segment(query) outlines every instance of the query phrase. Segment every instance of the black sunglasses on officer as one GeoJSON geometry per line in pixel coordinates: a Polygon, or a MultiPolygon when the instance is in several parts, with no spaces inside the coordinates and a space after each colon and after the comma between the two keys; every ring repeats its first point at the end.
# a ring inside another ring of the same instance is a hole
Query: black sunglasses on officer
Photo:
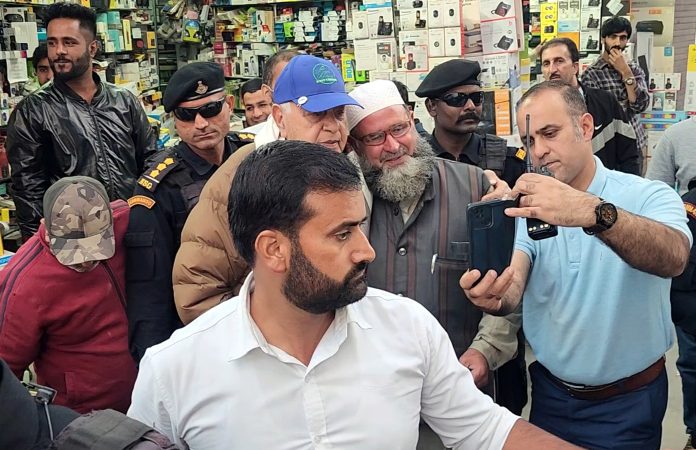
{"type": "Polygon", "coordinates": [[[217,116],[221,112],[224,105],[228,98],[224,97],[220,99],[194,108],[178,107],[174,108],[173,111],[174,115],[180,120],[188,122],[194,121],[197,115],[199,114],[204,118],[211,118],[217,116]]]}
{"type": "Polygon", "coordinates": [[[481,91],[469,93],[455,92],[449,93],[437,98],[437,99],[442,101],[449,106],[454,107],[464,107],[470,99],[475,106],[480,106],[483,101],[483,92],[481,91]]]}

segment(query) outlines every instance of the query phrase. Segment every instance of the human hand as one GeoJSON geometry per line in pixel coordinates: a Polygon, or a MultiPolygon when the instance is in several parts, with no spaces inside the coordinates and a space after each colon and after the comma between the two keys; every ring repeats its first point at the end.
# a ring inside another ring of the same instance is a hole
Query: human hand
{"type": "Polygon", "coordinates": [[[494,270],[489,270],[482,279],[480,271],[475,269],[465,272],[460,279],[460,286],[469,300],[478,308],[487,313],[498,315],[504,306],[502,300],[503,296],[511,285],[513,281],[514,271],[513,267],[507,267],[499,277],[494,270]],[[477,282],[476,286],[472,286],[477,282]]]}
{"type": "Polygon", "coordinates": [[[492,170],[484,170],[484,174],[487,178],[491,186],[488,191],[481,199],[481,201],[491,200],[496,199],[508,199],[510,194],[511,190],[507,183],[503,180],[498,177],[492,170]]]}
{"type": "Polygon", "coordinates": [[[566,184],[550,176],[529,173],[521,176],[510,193],[514,197],[521,195],[518,207],[505,209],[505,214],[511,217],[535,218],[552,225],[568,227],[589,227],[595,225],[596,221],[595,208],[600,202],[600,198],[586,192],[577,190],[566,184]]]}
{"type": "Polygon", "coordinates": [[[475,385],[479,388],[486,386],[489,382],[489,369],[487,360],[481,352],[469,347],[459,359],[460,363],[469,369],[474,380],[475,385]]]}
{"type": "Polygon", "coordinates": [[[621,74],[624,79],[628,78],[633,76],[632,72],[630,68],[624,55],[621,50],[617,48],[613,48],[608,52],[607,57],[608,63],[617,71],[621,74]]]}

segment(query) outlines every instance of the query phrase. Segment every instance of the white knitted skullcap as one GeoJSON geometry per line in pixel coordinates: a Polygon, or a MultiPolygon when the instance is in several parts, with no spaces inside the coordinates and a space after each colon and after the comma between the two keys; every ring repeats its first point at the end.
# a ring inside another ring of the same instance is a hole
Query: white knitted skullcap
{"type": "Polygon", "coordinates": [[[360,104],[363,108],[347,105],[345,109],[346,113],[348,129],[350,132],[361,121],[368,116],[378,111],[391,106],[398,105],[405,105],[395,84],[391,81],[387,80],[376,80],[368,83],[359,85],[348,94],[360,104]]]}

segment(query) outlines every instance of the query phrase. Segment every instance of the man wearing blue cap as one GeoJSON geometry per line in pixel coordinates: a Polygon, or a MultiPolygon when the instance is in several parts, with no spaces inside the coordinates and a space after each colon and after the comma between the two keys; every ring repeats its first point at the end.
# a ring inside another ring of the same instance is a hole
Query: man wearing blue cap
{"type": "MultiPolygon", "coordinates": [[[[180,319],[186,324],[223,300],[238,292],[248,271],[248,266],[238,254],[229,231],[228,197],[232,179],[241,161],[256,148],[251,144],[241,148],[227,160],[207,183],[201,194],[199,204],[191,211],[173,269],[175,300],[180,319]]],[[[280,139],[295,140],[316,143],[336,152],[344,151],[347,139],[347,130],[344,118],[345,105],[358,105],[356,101],[346,94],[342,75],[330,61],[307,55],[300,55],[293,57],[278,78],[274,87],[272,116],[278,127],[280,139]]]]}
{"type": "Polygon", "coordinates": [[[175,329],[182,326],[175,308],[171,274],[175,256],[180,244],[180,237],[186,218],[197,202],[203,186],[218,168],[237,148],[241,141],[238,135],[228,135],[232,99],[226,94],[224,74],[220,66],[212,62],[196,62],[183,67],[172,76],[163,97],[165,112],[173,112],[176,129],[181,140],[179,144],[159,153],[149,161],[148,167],[139,179],[134,195],[128,200],[131,210],[127,237],[128,257],[126,274],[127,308],[129,323],[129,347],[135,360],[139,361],[146,349],[167,339],[175,329]]]}

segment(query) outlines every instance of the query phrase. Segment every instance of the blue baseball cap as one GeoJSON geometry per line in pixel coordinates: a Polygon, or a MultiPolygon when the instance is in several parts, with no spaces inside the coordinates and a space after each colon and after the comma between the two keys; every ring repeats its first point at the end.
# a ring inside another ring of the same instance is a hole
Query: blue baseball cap
{"type": "Polygon", "coordinates": [[[337,107],[349,105],[362,106],[345,92],[345,86],[341,74],[330,61],[309,55],[300,55],[291,59],[276,81],[273,94],[273,103],[280,104],[292,101],[306,111],[314,113],[321,112],[337,107]]]}

